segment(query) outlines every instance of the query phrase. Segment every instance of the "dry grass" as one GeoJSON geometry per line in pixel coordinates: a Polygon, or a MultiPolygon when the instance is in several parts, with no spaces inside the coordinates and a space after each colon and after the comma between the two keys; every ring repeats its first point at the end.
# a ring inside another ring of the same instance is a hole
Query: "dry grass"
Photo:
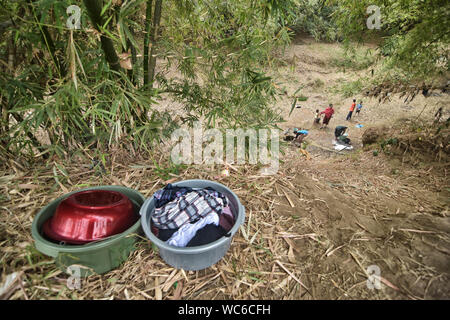
{"type": "Polygon", "coordinates": [[[0,179],[2,187],[1,213],[1,266],[3,278],[13,272],[22,272],[23,287],[13,293],[10,299],[72,299],[163,299],[182,298],[187,299],[242,298],[285,297],[286,291],[291,298],[304,294],[300,286],[302,274],[288,258],[289,250],[283,231],[288,234],[293,218],[277,217],[274,213],[275,200],[270,195],[275,183],[286,178],[281,176],[265,178],[257,175],[257,167],[238,167],[239,172],[231,170],[231,176],[217,179],[221,167],[201,168],[190,168],[166,181],[155,174],[155,167],[146,163],[136,163],[130,166],[114,163],[108,168],[108,175],[94,176],[92,170],[87,170],[88,164],[55,165],[26,170],[13,163],[0,179]],[[144,236],[137,249],[121,268],[101,276],[92,276],[84,279],[81,291],[70,291],[65,284],[68,276],[57,270],[51,259],[40,254],[34,247],[30,232],[33,218],[40,208],[62,194],[87,186],[102,185],[122,185],[138,190],[147,197],[168,182],[190,178],[218,180],[233,189],[247,208],[247,222],[233,240],[232,246],[225,258],[214,266],[203,271],[191,272],[173,269],[163,262],[156,251],[144,236]]]}
{"type": "MultiPolygon", "coordinates": [[[[289,151],[278,175],[263,177],[257,175],[258,167],[244,166],[231,169],[229,177],[219,177],[220,166],[185,168],[177,175],[168,173],[170,180],[164,180],[160,171],[147,162],[136,162],[131,165],[113,162],[107,165],[107,175],[97,176],[88,168],[89,164],[74,163],[35,167],[28,171],[13,162],[0,178],[2,190],[0,224],[1,267],[2,281],[13,272],[19,272],[21,277],[11,292],[10,299],[322,299],[449,298],[448,275],[449,249],[448,224],[439,227],[437,220],[448,222],[448,208],[435,198],[408,198],[412,195],[419,197],[424,187],[389,176],[390,168],[384,158],[370,159],[370,152],[360,155],[368,158],[356,163],[354,158],[333,159],[334,168],[325,171],[322,166],[330,166],[329,162],[298,161],[299,153],[290,158],[289,151]],[[230,187],[238,196],[246,209],[246,222],[233,239],[231,247],[224,258],[212,267],[196,272],[172,269],[160,258],[158,252],[144,236],[138,247],[121,267],[106,274],[83,278],[81,290],[69,290],[66,285],[68,276],[57,269],[52,260],[36,251],[31,236],[31,225],[33,218],[40,208],[62,194],[88,186],[111,184],[122,185],[138,190],[147,198],[168,182],[192,178],[216,180],[230,187]],[[369,290],[366,285],[367,278],[366,269],[371,264],[379,265],[382,271],[383,290],[369,290]],[[438,258],[429,260],[424,248],[438,258]],[[353,163],[355,169],[352,173],[345,169],[353,163]],[[392,201],[397,202],[399,208],[390,208],[392,201]],[[378,169],[373,171],[374,161],[378,161],[378,169]],[[416,214],[407,213],[413,208],[417,209],[416,214]]],[[[426,179],[416,176],[420,183],[440,189],[446,182],[445,177],[429,175],[426,179]]],[[[405,171],[409,181],[415,178],[405,171]]]]}

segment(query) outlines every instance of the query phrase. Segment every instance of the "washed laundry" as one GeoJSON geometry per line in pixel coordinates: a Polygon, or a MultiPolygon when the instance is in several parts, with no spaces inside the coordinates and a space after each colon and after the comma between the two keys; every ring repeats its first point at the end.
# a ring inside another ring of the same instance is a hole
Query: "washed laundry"
{"type": "Polygon", "coordinates": [[[229,216],[233,219],[234,219],[234,217],[230,207],[229,206],[225,206],[227,207],[224,207],[222,213],[229,216]]]}
{"type": "Polygon", "coordinates": [[[211,188],[201,189],[178,187],[169,184],[163,189],[159,190],[154,194],[155,204],[155,211],[152,217],[152,231],[160,240],[164,241],[170,245],[178,247],[195,246],[206,244],[217,240],[228,233],[232,228],[235,223],[235,218],[230,208],[228,199],[222,194],[211,188]]]}
{"type": "Polygon", "coordinates": [[[161,240],[163,241],[167,241],[178,229],[159,229],[152,225],[151,228],[152,232],[161,240]]]}
{"type": "Polygon", "coordinates": [[[208,244],[217,240],[221,238],[222,237],[227,235],[227,233],[220,225],[216,226],[212,224],[208,224],[203,228],[197,231],[196,235],[195,236],[187,245],[187,247],[201,246],[202,245],[208,244]]]}
{"type": "MultiPolygon", "coordinates": [[[[234,225],[235,221],[234,217],[231,211],[230,207],[225,207],[222,212],[223,213],[219,215],[219,226],[220,226],[226,231],[224,232],[229,232],[234,225]]],[[[152,225],[152,231],[159,239],[163,241],[167,241],[179,230],[184,227],[184,226],[179,229],[159,229],[152,225]]],[[[195,233],[191,235],[195,237],[195,233]]],[[[187,226],[188,224],[184,225],[187,226]]],[[[200,219],[199,222],[201,221],[200,219]]],[[[171,244],[173,243],[168,243],[171,244]]]]}
{"type": "Polygon", "coordinates": [[[173,184],[168,184],[166,187],[155,192],[153,196],[155,200],[155,206],[156,208],[160,208],[166,204],[187,193],[192,191],[194,189],[187,187],[178,187],[171,185],[173,184]]]}
{"type": "MultiPolygon", "coordinates": [[[[173,186],[172,184],[168,184],[166,187],[155,192],[153,196],[155,200],[155,206],[156,208],[160,208],[162,207],[169,202],[170,202],[181,196],[194,190],[200,190],[188,187],[183,187],[173,186]]],[[[212,191],[214,192],[215,190],[209,187],[204,189],[205,190],[212,191]]]]}
{"type": "Polygon", "coordinates": [[[169,202],[161,208],[156,208],[152,218],[153,225],[159,229],[176,229],[187,223],[195,221],[204,217],[213,212],[221,214],[224,207],[228,206],[228,201],[224,195],[216,191],[205,189],[198,190],[194,190],[188,193],[184,194],[169,202]]]}
{"type": "Polygon", "coordinates": [[[234,224],[234,217],[231,212],[231,211],[228,206],[227,208],[224,208],[223,212],[220,216],[219,214],[219,224],[226,232],[230,231],[234,224]],[[229,214],[224,212],[227,210],[229,213],[229,214]]]}
{"type": "Polygon", "coordinates": [[[185,224],[178,229],[167,241],[168,244],[173,246],[180,247],[185,247],[195,236],[198,231],[207,225],[211,224],[217,226],[219,225],[219,216],[216,212],[212,212],[205,217],[201,219],[194,223],[189,223],[185,224]]]}

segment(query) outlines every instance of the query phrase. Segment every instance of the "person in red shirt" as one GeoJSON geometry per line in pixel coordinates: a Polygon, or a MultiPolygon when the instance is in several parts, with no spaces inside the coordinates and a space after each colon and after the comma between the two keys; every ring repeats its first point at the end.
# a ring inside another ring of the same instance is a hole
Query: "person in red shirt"
{"type": "Polygon", "coordinates": [[[351,106],[348,114],[346,118],[347,121],[351,120],[352,115],[354,110],[356,106],[356,99],[353,99],[353,102],[351,106]]]}
{"type": "Polygon", "coordinates": [[[331,104],[328,105],[330,106],[323,111],[319,113],[321,114],[318,115],[324,114],[325,115],[323,120],[323,124],[321,128],[327,127],[331,118],[334,113],[333,105],[331,104]]]}

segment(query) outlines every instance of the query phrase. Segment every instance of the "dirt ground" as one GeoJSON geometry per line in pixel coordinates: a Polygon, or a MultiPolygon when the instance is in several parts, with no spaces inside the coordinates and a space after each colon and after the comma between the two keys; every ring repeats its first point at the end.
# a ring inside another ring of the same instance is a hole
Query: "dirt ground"
{"type": "MultiPolygon", "coordinates": [[[[308,160],[295,146],[287,146],[278,174],[271,176],[259,176],[256,166],[241,166],[231,170],[228,177],[220,176],[221,166],[189,167],[164,177],[159,174],[152,162],[136,159],[132,162],[115,156],[108,160],[107,175],[97,176],[88,169],[89,162],[64,164],[67,175],[58,172],[57,180],[52,167],[38,167],[28,170],[13,162],[0,176],[0,211],[1,284],[9,273],[19,272],[22,282],[13,291],[9,299],[450,299],[450,221],[449,217],[450,191],[448,175],[449,163],[409,163],[383,153],[375,157],[371,148],[362,148],[362,134],[367,127],[386,125],[391,128],[397,119],[421,117],[425,121],[431,119],[437,106],[448,104],[448,95],[426,97],[420,96],[407,105],[395,95],[386,104],[361,96],[354,97],[365,101],[361,114],[349,122],[344,121],[352,98],[344,99],[330,89],[367,71],[341,70],[331,62],[343,49],[337,44],[317,43],[307,38],[297,38],[282,58],[289,62],[273,74],[288,93],[274,105],[286,115],[282,128],[297,127],[311,130],[307,140],[308,160]],[[42,255],[33,248],[31,225],[33,218],[41,207],[58,196],[86,185],[121,184],[138,190],[147,197],[170,181],[190,178],[213,179],[227,185],[238,195],[246,209],[246,221],[234,238],[230,249],[222,260],[208,269],[192,272],[173,269],[165,263],[147,240],[143,238],[137,249],[121,267],[104,275],[91,276],[83,280],[81,290],[69,290],[66,286],[67,276],[55,267],[53,260],[42,255]],[[336,153],[332,148],[334,126],[348,124],[355,150],[336,153]],[[323,110],[329,103],[334,103],[336,111],[328,129],[320,130],[312,125],[314,109],[323,110]],[[306,85],[300,93],[309,98],[289,116],[293,94],[302,85],[306,85]],[[368,268],[378,268],[381,288],[368,287],[368,268]],[[365,127],[356,129],[358,122],[365,127]]],[[[154,160],[164,163],[166,155],[154,160]]]]}
{"type": "Polygon", "coordinates": [[[449,164],[425,165],[421,168],[404,163],[397,158],[386,156],[374,157],[371,150],[362,150],[362,135],[366,128],[384,126],[395,131],[400,119],[423,119],[430,122],[437,108],[448,105],[449,98],[446,94],[427,98],[420,96],[405,105],[404,99],[394,94],[389,101],[381,103],[377,99],[359,95],[346,99],[328,89],[343,81],[351,81],[368,71],[344,71],[332,66],[331,61],[344,50],[337,44],[316,43],[310,39],[301,38],[296,40],[287,53],[287,60],[296,63],[278,71],[290,80],[284,83],[288,93],[278,106],[286,115],[291,109],[292,95],[301,85],[305,86],[300,92],[307,97],[307,101],[297,103],[302,108],[296,108],[281,126],[285,129],[294,127],[308,129],[310,133],[306,139],[311,160],[305,160],[294,146],[285,157],[294,163],[295,174],[291,181],[298,191],[280,197],[280,204],[274,209],[281,214],[295,216],[299,221],[306,221],[314,232],[323,236],[322,249],[307,239],[295,240],[299,262],[309,267],[310,275],[318,278],[311,287],[319,297],[365,299],[389,298],[450,299],[448,280],[450,268],[450,255],[448,206],[450,202],[447,171],[449,164]],[[355,149],[338,154],[332,151],[333,132],[337,125],[349,126],[348,132],[355,149]],[[335,113],[328,128],[320,130],[318,125],[313,125],[314,110],[322,111],[330,103],[334,103],[335,113]],[[371,290],[366,287],[367,269],[371,264],[380,267],[383,290],[371,290]],[[354,115],[351,121],[345,121],[352,98],[365,101],[360,115],[354,115]],[[314,84],[318,78],[324,85],[317,88],[314,84]],[[357,128],[355,124],[361,124],[364,128],[357,128]],[[295,55],[298,59],[290,60],[295,55]]]}

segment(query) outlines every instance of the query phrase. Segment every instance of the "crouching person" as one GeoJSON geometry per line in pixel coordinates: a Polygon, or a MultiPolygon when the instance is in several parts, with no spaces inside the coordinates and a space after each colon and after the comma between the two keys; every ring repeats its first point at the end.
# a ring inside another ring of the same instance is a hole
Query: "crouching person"
{"type": "Polygon", "coordinates": [[[342,143],[350,145],[351,143],[350,139],[345,135],[344,135],[346,132],[348,128],[349,127],[343,126],[337,126],[335,129],[335,135],[336,141],[342,143]]]}
{"type": "Polygon", "coordinates": [[[299,146],[301,146],[301,144],[306,136],[307,136],[309,132],[306,130],[294,130],[295,138],[294,142],[299,146]]]}

